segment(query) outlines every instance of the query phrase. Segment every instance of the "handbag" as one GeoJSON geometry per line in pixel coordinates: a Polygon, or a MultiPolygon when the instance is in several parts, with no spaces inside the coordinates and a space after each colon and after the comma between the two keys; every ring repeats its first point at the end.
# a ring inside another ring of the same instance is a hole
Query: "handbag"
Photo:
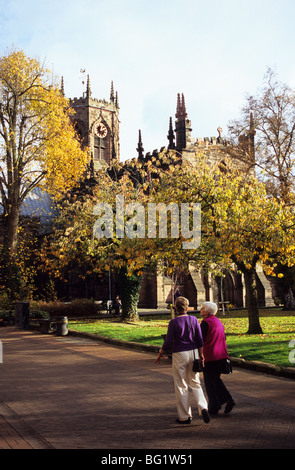
{"type": "Polygon", "coordinates": [[[232,372],[232,366],[231,362],[229,358],[227,358],[223,360],[221,364],[221,373],[224,374],[231,374],[232,372]]]}
{"type": "MultiPolygon", "coordinates": [[[[203,367],[202,360],[200,358],[196,358],[195,355],[195,351],[193,350],[194,357],[193,366],[192,368],[193,372],[198,373],[196,372],[201,372],[203,371],[203,367]]],[[[191,329],[192,331],[192,324],[191,319],[190,317],[191,329]]]]}
{"type": "Polygon", "coordinates": [[[196,359],[194,354],[193,368],[192,366],[193,373],[194,372],[202,372],[203,370],[202,360],[200,359],[196,359]]]}

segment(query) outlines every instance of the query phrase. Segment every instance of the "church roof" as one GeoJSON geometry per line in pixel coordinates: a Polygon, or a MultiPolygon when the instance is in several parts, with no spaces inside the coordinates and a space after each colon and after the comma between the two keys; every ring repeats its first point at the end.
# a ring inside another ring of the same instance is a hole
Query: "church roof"
{"type": "MultiPolygon", "coordinates": [[[[51,224],[52,220],[57,214],[54,204],[49,194],[45,191],[38,187],[35,187],[28,195],[25,199],[21,207],[21,216],[24,217],[36,218],[40,219],[40,232],[44,233],[45,227],[51,224]]],[[[3,214],[3,208],[0,204],[0,213],[3,214]]]]}
{"type": "Polygon", "coordinates": [[[49,194],[45,191],[38,187],[36,187],[31,191],[25,199],[21,207],[21,216],[30,217],[35,217],[40,218],[41,223],[47,223],[52,220],[56,213],[53,202],[49,194]]]}

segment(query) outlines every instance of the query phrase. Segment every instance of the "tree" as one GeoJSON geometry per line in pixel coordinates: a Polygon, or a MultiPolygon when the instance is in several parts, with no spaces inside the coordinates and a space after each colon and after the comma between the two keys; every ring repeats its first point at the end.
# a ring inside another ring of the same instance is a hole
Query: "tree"
{"type": "MultiPolygon", "coordinates": [[[[278,80],[274,70],[268,69],[264,78],[264,86],[253,96],[248,96],[246,103],[242,110],[241,119],[231,122],[229,128],[231,135],[236,143],[240,136],[247,127],[250,113],[252,117],[251,124],[252,128],[253,144],[255,135],[255,162],[258,178],[265,182],[267,193],[286,204],[294,205],[295,160],[295,93],[293,89],[278,80]]],[[[279,266],[279,272],[284,272],[284,280],[279,284],[284,300],[285,309],[295,310],[294,267],[279,266]]],[[[243,144],[240,148],[240,159],[247,158],[247,150],[243,144]]]]}
{"type": "Polygon", "coordinates": [[[238,177],[226,182],[227,192],[227,200],[223,200],[226,218],[221,217],[216,224],[216,233],[219,249],[229,254],[230,258],[244,275],[249,323],[248,334],[255,334],[262,333],[259,317],[256,268],[259,262],[269,274],[274,273],[274,263],[271,259],[274,253],[279,257],[284,258],[289,263],[294,264],[294,247],[293,242],[294,230],[289,211],[279,202],[275,199],[267,197],[264,185],[253,178],[238,177]]]}
{"type": "Polygon", "coordinates": [[[265,185],[253,176],[244,174],[235,168],[227,161],[226,167],[210,166],[201,160],[195,168],[187,165],[173,171],[173,182],[171,175],[167,176],[167,185],[170,180],[170,193],[173,186],[173,197],[177,200],[186,200],[202,203],[202,242],[200,247],[191,254],[191,259],[195,261],[199,268],[206,266],[217,273],[222,271],[226,267],[230,269],[232,262],[236,264],[239,270],[244,274],[249,322],[248,334],[262,333],[259,317],[258,301],[256,279],[256,269],[258,262],[270,273],[274,273],[276,264],[273,260],[275,253],[277,262],[282,261],[287,264],[294,265],[295,261],[294,230],[294,214],[291,208],[274,198],[267,195],[265,185]]]}
{"type": "MultiPolygon", "coordinates": [[[[98,177],[99,183],[94,186],[91,192],[86,195],[77,194],[62,201],[59,206],[59,213],[53,237],[48,238],[42,249],[42,259],[45,268],[55,276],[66,279],[72,271],[78,272],[82,281],[94,273],[99,274],[108,273],[110,269],[115,270],[121,278],[122,290],[122,319],[134,321],[138,319],[137,307],[140,283],[144,268],[153,261],[147,240],[135,239],[125,236],[124,227],[122,236],[116,236],[118,225],[116,221],[116,195],[124,198],[123,204],[136,203],[142,199],[143,195],[142,188],[136,189],[130,178],[126,175],[119,182],[110,178],[107,172],[101,171],[98,177]]],[[[123,217],[123,225],[127,218],[123,217]]]]}
{"type": "MultiPolygon", "coordinates": [[[[141,162],[132,161],[121,164],[115,161],[111,171],[112,179],[107,172],[102,171],[97,178],[97,182],[89,193],[85,197],[80,194],[65,200],[60,204],[56,227],[54,234],[43,247],[42,254],[42,261],[45,268],[56,276],[66,277],[73,269],[84,279],[94,273],[106,273],[111,269],[117,271],[122,291],[122,320],[134,321],[138,319],[137,307],[141,280],[144,272],[149,266],[156,269],[158,261],[166,260],[165,269],[170,272],[189,263],[188,259],[178,246],[182,244],[182,239],[173,239],[163,236],[159,237],[158,216],[151,221],[148,217],[147,203],[157,203],[159,197],[159,187],[155,192],[153,186],[161,170],[156,166],[142,164],[141,162]],[[153,185],[151,185],[150,173],[152,169],[154,174],[153,185]]],[[[168,214],[166,226],[171,232],[171,221],[168,214]]]]}
{"type": "MultiPolygon", "coordinates": [[[[249,126],[249,116],[252,116],[251,126],[255,135],[255,163],[258,169],[257,176],[265,182],[268,193],[282,200],[286,203],[293,201],[293,197],[295,177],[295,92],[285,84],[278,81],[275,73],[272,69],[268,69],[264,78],[264,87],[257,92],[256,96],[248,96],[246,104],[242,109],[242,114],[241,119],[230,122],[229,130],[236,144],[238,139],[249,126]]],[[[241,151],[245,152],[245,147],[241,147],[241,151]]]]}
{"type": "Polygon", "coordinates": [[[8,271],[7,277],[11,284],[7,286],[11,293],[15,288],[11,281],[16,278],[17,264],[18,232],[20,224],[20,209],[25,198],[36,186],[43,187],[54,195],[64,191],[74,185],[83,172],[88,158],[87,152],[82,150],[71,122],[72,112],[67,101],[52,80],[50,73],[39,61],[26,56],[23,51],[13,50],[0,59],[0,135],[1,149],[0,172],[0,185],[1,203],[3,210],[3,223],[5,232],[3,255],[4,263],[8,271]]]}

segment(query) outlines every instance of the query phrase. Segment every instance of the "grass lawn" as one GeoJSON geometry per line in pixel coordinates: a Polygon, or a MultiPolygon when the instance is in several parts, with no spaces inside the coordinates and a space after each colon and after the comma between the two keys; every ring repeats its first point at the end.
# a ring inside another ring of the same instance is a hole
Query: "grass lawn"
{"type": "MultiPolygon", "coordinates": [[[[255,360],[274,364],[285,367],[295,367],[289,360],[289,354],[295,347],[289,348],[289,342],[295,339],[295,312],[282,312],[281,309],[261,309],[260,314],[260,322],[264,333],[259,335],[246,335],[248,324],[247,312],[245,310],[237,311],[231,311],[229,315],[223,316],[219,314],[219,317],[224,324],[227,340],[229,355],[247,360],[255,360]]],[[[161,346],[163,342],[162,335],[166,333],[169,317],[162,319],[157,319],[153,317],[141,317],[141,321],[134,323],[122,323],[117,320],[112,319],[79,321],[69,321],[69,328],[75,330],[92,333],[127,341],[132,341],[152,345],[161,346]]],[[[199,314],[197,316],[200,321],[199,314]]]]}

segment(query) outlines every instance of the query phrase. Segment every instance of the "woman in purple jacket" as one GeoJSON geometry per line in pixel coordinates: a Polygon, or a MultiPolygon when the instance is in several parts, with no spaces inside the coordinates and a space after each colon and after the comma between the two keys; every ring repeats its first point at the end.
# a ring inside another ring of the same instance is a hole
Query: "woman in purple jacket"
{"type": "Polygon", "coordinates": [[[193,316],[187,314],[189,303],[187,299],[183,297],[178,297],[175,303],[176,312],[177,316],[169,322],[167,333],[164,343],[154,363],[158,363],[165,352],[172,350],[172,366],[178,416],[177,422],[180,424],[189,424],[192,420],[192,414],[190,405],[188,392],[190,386],[194,398],[198,406],[199,412],[206,424],[211,420],[207,408],[207,402],[204,395],[198,373],[194,373],[192,369],[195,351],[195,358],[203,358],[203,341],[200,326],[198,320],[193,316]]]}
{"type": "Polygon", "coordinates": [[[209,403],[208,410],[210,415],[217,414],[220,409],[222,404],[226,403],[224,413],[229,413],[235,405],[235,402],[220,377],[224,366],[225,361],[229,358],[226,343],[224,328],[222,322],[217,318],[215,316],[217,312],[217,304],[210,302],[204,302],[201,307],[200,313],[203,320],[201,323],[201,329],[204,342],[204,347],[203,349],[205,361],[205,366],[203,371],[203,375],[209,403]]]}

